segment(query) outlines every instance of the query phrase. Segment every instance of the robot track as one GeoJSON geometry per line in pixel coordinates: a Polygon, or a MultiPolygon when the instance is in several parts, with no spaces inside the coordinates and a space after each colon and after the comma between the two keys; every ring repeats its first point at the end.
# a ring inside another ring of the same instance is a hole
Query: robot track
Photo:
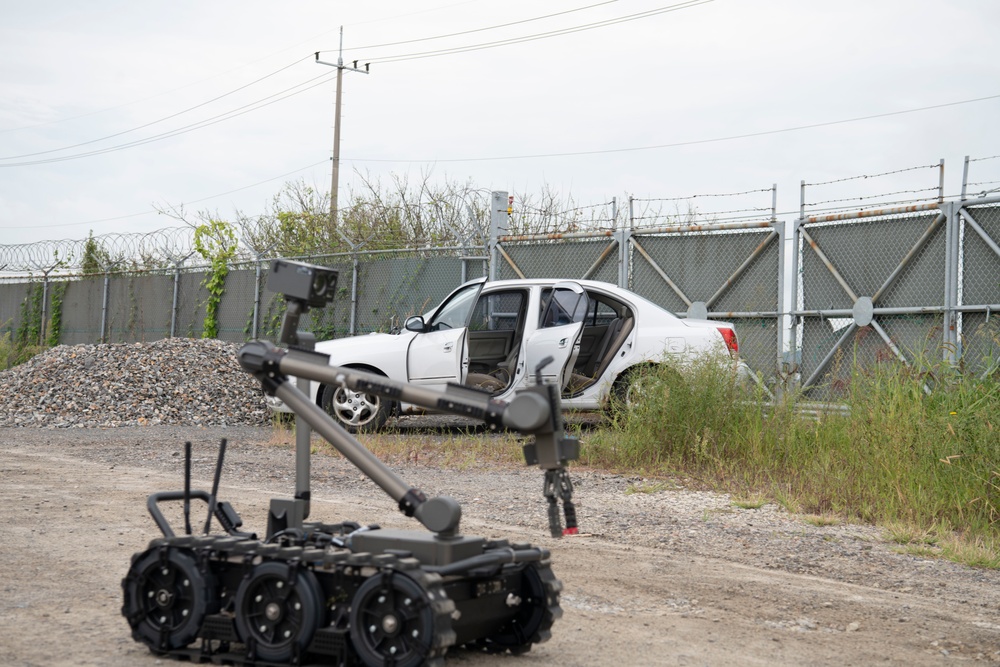
{"type": "MultiPolygon", "coordinates": [[[[440,574],[405,552],[371,554],[337,547],[289,546],[224,535],[162,537],[151,542],[145,551],[135,554],[123,583],[123,612],[135,640],[147,645],[153,653],[196,662],[264,667],[326,665],[380,667],[416,667],[420,665],[443,665],[446,652],[455,647],[519,654],[548,639],[553,621],[561,615],[559,604],[560,583],[553,575],[546,550],[533,562],[474,568],[456,575],[453,567],[440,574]]],[[[504,541],[487,543],[484,554],[513,548],[504,541]]]]}

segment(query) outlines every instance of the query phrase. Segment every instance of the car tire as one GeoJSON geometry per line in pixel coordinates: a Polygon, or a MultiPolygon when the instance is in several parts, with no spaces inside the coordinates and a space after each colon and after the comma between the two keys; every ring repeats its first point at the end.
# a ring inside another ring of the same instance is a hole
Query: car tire
{"type": "Polygon", "coordinates": [[[345,387],[326,385],[323,390],[320,404],[324,411],[331,416],[350,433],[373,433],[382,428],[390,415],[392,408],[392,400],[377,395],[349,389],[345,387]]]}
{"type": "MultiPolygon", "coordinates": [[[[607,405],[610,415],[619,414],[630,411],[640,397],[643,390],[643,385],[649,374],[662,372],[661,368],[655,365],[634,366],[619,374],[612,387],[607,405]]],[[[683,379],[675,369],[667,369],[670,383],[682,383],[683,379]]]]}

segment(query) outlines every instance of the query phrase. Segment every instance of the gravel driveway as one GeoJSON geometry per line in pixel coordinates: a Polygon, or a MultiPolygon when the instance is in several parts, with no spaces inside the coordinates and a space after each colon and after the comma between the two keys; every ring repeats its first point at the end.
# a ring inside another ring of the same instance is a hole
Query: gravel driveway
{"type": "MultiPolygon", "coordinates": [[[[751,510],[738,509],[723,495],[678,489],[647,493],[625,493],[638,479],[573,469],[582,536],[557,540],[548,537],[541,473],[535,469],[484,466],[458,471],[411,463],[393,467],[405,480],[430,494],[450,494],[464,504],[463,532],[529,541],[552,549],[555,573],[564,581],[563,618],[553,627],[553,639],[518,658],[453,651],[448,662],[461,665],[792,665],[949,664],[956,660],[1000,663],[1000,573],[897,553],[873,527],[853,525],[816,526],[770,505],[751,510]]],[[[0,558],[6,574],[0,598],[2,664],[140,666],[166,664],[132,641],[121,611],[120,581],[132,555],[158,533],[145,510],[145,496],[152,491],[181,488],[183,440],[195,442],[194,486],[208,488],[218,440],[227,436],[230,446],[220,495],[234,504],[249,528],[262,531],[270,496],[290,496],[294,483],[293,452],[267,427],[144,427],[50,429],[0,428],[0,558]]],[[[393,527],[414,527],[377,488],[339,456],[318,455],[313,458],[313,517],[331,521],[350,519],[393,527]]]]}

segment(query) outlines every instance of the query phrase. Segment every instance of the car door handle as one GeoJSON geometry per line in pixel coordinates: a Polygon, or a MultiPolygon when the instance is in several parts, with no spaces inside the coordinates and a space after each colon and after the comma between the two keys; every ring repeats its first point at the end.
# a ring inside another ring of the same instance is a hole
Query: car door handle
{"type": "Polygon", "coordinates": [[[561,349],[566,347],[567,345],[568,338],[564,338],[559,341],[558,346],[561,349]]]}
{"type": "Polygon", "coordinates": [[[449,353],[453,351],[454,345],[452,342],[449,342],[444,345],[443,353],[449,353]]]}

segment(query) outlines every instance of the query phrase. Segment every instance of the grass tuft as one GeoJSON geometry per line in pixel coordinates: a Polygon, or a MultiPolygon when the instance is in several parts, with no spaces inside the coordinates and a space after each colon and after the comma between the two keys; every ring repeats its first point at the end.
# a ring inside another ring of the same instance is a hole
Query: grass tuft
{"type": "MultiPolygon", "coordinates": [[[[943,554],[966,563],[993,567],[1000,557],[1000,375],[963,374],[947,364],[920,359],[907,366],[894,360],[882,361],[871,368],[838,375],[836,389],[846,406],[846,411],[799,412],[793,397],[776,405],[761,390],[741,388],[733,379],[727,359],[704,359],[688,369],[651,368],[641,378],[641,390],[629,410],[615,413],[607,427],[593,431],[583,443],[582,463],[623,472],[690,478],[703,487],[730,493],[735,498],[773,501],[791,512],[889,526],[901,534],[952,536],[939,542],[943,554]]],[[[910,538],[900,544],[927,544],[910,538]]]]}

